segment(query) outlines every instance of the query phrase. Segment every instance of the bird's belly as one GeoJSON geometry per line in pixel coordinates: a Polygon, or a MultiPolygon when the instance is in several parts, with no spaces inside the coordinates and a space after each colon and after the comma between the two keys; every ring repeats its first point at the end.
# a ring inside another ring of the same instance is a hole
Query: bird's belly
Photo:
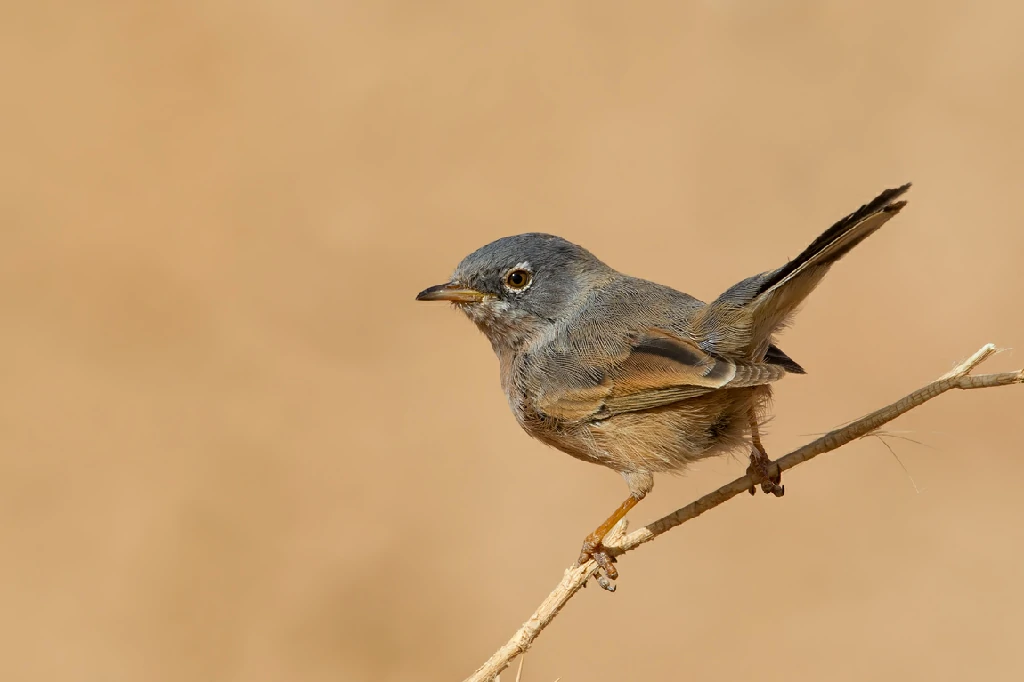
{"type": "Polygon", "coordinates": [[[690,462],[749,447],[749,415],[751,410],[760,413],[768,395],[766,390],[745,388],[722,390],[655,409],[619,414],[603,420],[575,423],[560,423],[537,416],[519,421],[524,429],[532,436],[576,458],[600,464],[621,472],[642,470],[652,472],[681,470],[690,462]]]}

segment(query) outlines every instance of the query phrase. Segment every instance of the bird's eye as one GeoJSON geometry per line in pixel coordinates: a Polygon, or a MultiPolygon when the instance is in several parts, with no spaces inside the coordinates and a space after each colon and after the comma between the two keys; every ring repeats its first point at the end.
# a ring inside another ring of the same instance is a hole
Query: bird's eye
{"type": "Polygon", "coordinates": [[[529,271],[522,269],[515,269],[509,272],[508,272],[505,278],[505,283],[510,289],[519,290],[525,289],[531,282],[532,276],[529,271]]]}

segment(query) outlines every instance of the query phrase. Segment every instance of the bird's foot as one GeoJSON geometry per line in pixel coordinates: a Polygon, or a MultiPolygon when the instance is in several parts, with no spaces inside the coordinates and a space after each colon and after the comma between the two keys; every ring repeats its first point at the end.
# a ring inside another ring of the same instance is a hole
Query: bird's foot
{"type": "Polygon", "coordinates": [[[600,587],[613,593],[617,587],[613,582],[618,576],[618,572],[615,567],[616,559],[601,542],[601,538],[596,538],[592,535],[586,538],[583,544],[580,555],[574,567],[580,567],[591,559],[598,563],[592,574],[600,587]]]}
{"type": "MultiPolygon", "coordinates": [[[[772,460],[759,448],[753,447],[750,456],[750,464],[745,473],[754,475],[760,482],[760,487],[765,494],[770,493],[777,497],[783,496],[786,488],[781,483],[781,471],[776,471],[775,476],[771,475],[772,460]]],[[[755,495],[755,488],[752,484],[748,491],[751,495],[755,495]]]]}

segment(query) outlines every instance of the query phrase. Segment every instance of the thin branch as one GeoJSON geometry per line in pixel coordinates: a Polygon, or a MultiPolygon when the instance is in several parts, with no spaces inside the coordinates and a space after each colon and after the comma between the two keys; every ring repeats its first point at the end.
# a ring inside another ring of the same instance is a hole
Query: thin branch
{"type": "MultiPolygon", "coordinates": [[[[988,344],[940,378],[893,403],[830,432],[782,457],[773,464],[771,474],[790,469],[819,455],[836,449],[852,441],[870,434],[883,425],[951,389],[975,389],[1024,383],[1024,371],[973,376],[969,372],[997,351],[994,345],[988,344]]],[[[597,567],[592,560],[580,566],[568,569],[559,585],[553,590],[521,628],[476,671],[464,682],[490,682],[517,656],[525,652],[565,605],[586,583],[597,567]]],[[[680,509],[650,524],[627,535],[611,533],[604,543],[610,554],[618,556],[649,542],[669,530],[694,518],[744,492],[759,481],[751,475],[744,475],[680,509]]]]}

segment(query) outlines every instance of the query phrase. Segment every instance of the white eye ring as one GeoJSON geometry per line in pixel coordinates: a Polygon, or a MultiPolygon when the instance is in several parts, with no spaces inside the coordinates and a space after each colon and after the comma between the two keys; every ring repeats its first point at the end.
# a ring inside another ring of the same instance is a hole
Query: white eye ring
{"type": "Polygon", "coordinates": [[[506,289],[514,293],[521,293],[530,287],[533,280],[533,276],[532,272],[524,267],[518,266],[506,272],[503,278],[503,283],[506,289]]]}

